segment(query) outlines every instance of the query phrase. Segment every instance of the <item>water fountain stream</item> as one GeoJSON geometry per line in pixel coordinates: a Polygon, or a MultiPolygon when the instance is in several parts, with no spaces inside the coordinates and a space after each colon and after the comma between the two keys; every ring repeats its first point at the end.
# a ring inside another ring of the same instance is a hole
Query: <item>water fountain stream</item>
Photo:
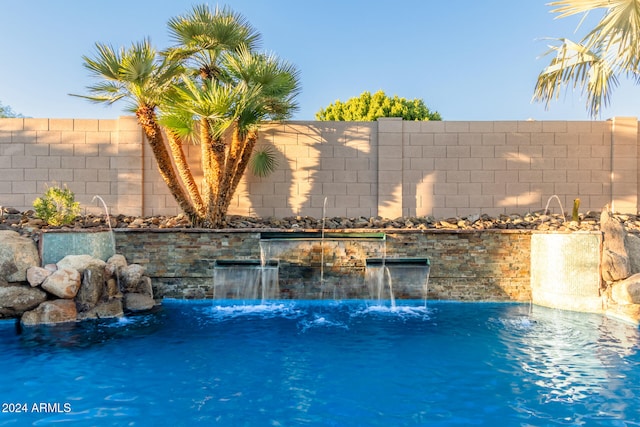
{"type": "Polygon", "coordinates": [[[259,300],[263,302],[268,300],[279,299],[278,274],[278,263],[273,261],[263,263],[256,260],[216,260],[214,264],[214,276],[213,299],[233,299],[251,301],[255,301],[259,300]]]}
{"type": "Polygon", "coordinates": [[[551,200],[556,199],[560,208],[563,220],[564,222],[565,218],[565,215],[562,204],[560,200],[559,196],[555,195],[550,196],[547,201],[544,212],[544,215],[546,215],[548,211],[551,200]]]}
{"type": "Polygon", "coordinates": [[[324,249],[325,227],[326,209],[327,197],[325,197],[323,204],[322,218],[321,233],[321,257],[320,272],[321,270],[320,277],[320,286],[322,290],[324,281],[324,249]]]}
{"type": "Polygon", "coordinates": [[[102,197],[98,195],[94,195],[93,199],[92,197],[92,202],[96,200],[97,199],[101,202],[105,212],[107,225],[108,225],[113,252],[115,255],[116,249],[115,238],[112,227],[111,223],[111,219],[108,208],[106,203],[102,197]]]}
{"type": "Polygon", "coordinates": [[[366,276],[365,280],[368,285],[370,298],[380,304],[388,300],[392,308],[395,307],[395,302],[398,297],[405,299],[422,299],[426,305],[428,290],[428,283],[430,271],[430,261],[425,258],[371,258],[366,260],[366,276]]]}
{"type": "Polygon", "coordinates": [[[365,287],[364,276],[366,259],[370,257],[380,257],[384,250],[385,240],[385,233],[357,232],[329,232],[322,230],[315,232],[266,232],[261,234],[260,246],[263,260],[272,259],[280,262],[280,283],[283,297],[307,299],[340,299],[361,298],[365,287]]]}

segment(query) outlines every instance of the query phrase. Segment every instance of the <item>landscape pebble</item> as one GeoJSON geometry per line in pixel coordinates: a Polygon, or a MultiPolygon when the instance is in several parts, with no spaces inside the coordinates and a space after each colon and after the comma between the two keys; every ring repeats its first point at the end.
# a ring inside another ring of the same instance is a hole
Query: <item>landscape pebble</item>
{"type": "MultiPolygon", "coordinates": [[[[329,217],[322,219],[305,216],[300,216],[281,218],[265,218],[229,215],[225,229],[275,229],[290,230],[375,229],[438,230],[526,230],[570,232],[579,231],[599,231],[600,212],[592,211],[579,214],[579,221],[571,221],[570,217],[564,218],[559,214],[550,214],[540,211],[522,215],[517,214],[493,216],[475,214],[464,217],[436,218],[430,216],[414,217],[404,217],[392,219],[377,217],[329,217]]],[[[40,229],[81,229],[102,228],[127,229],[173,229],[196,228],[185,215],[167,216],[139,217],[120,215],[110,217],[108,225],[106,215],[87,215],[78,217],[71,225],[60,227],[49,226],[43,220],[36,217],[33,211],[22,212],[5,206],[0,212],[0,229],[9,229],[17,231],[24,235],[29,235],[40,229]]],[[[640,231],[640,215],[622,214],[614,214],[614,218],[623,224],[627,231],[640,231]]]]}

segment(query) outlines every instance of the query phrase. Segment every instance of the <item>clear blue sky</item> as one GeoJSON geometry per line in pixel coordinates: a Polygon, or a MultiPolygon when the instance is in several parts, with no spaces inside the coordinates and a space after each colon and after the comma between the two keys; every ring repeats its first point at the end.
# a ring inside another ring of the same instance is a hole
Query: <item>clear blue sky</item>
{"type": "MultiPolygon", "coordinates": [[[[209,6],[226,5],[243,14],[263,36],[263,49],[275,53],[297,66],[301,72],[302,92],[298,99],[301,108],[293,118],[299,120],[313,120],[315,112],[338,99],[344,101],[365,91],[383,90],[389,95],[423,99],[431,109],[439,111],[446,120],[589,120],[580,93],[568,93],[546,111],[542,104],[531,104],[531,98],[537,75],[549,60],[539,58],[547,49],[546,37],[580,38],[574,34],[579,19],[555,19],[545,0],[466,0],[460,1],[402,0],[394,2],[378,0],[231,0],[226,2],[209,2],[209,6]]],[[[41,118],[114,118],[123,114],[123,105],[104,107],[67,95],[71,93],[82,94],[93,81],[83,67],[81,56],[93,53],[95,41],[119,47],[149,37],[158,50],[169,46],[166,23],[169,18],[188,12],[197,1],[120,0],[100,1],[74,0],[0,0],[0,102],[25,116],[41,118]]],[[[626,82],[614,92],[611,107],[604,110],[602,120],[614,116],[640,116],[639,87],[626,82]]]]}

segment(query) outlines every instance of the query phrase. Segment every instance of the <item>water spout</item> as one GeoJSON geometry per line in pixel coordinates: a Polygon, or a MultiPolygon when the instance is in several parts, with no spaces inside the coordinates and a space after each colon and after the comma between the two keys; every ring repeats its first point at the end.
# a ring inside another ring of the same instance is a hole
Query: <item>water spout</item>
{"type": "Polygon", "coordinates": [[[365,280],[368,286],[370,298],[376,301],[378,305],[382,305],[385,300],[389,302],[392,308],[396,308],[396,298],[407,299],[422,299],[426,308],[430,267],[429,259],[424,258],[368,258],[366,262],[365,280]]]}
{"type": "Polygon", "coordinates": [[[562,204],[559,197],[558,196],[554,194],[555,195],[550,196],[548,200],[547,201],[544,212],[543,214],[546,215],[548,211],[551,200],[555,198],[556,199],[561,210],[563,222],[565,219],[565,215],[562,204]]]}
{"type": "Polygon", "coordinates": [[[281,260],[282,264],[281,285],[288,298],[313,299],[330,298],[332,294],[335,299],[356,298],[362,293],[363,263],[370,255],[380,256],[385,242],[385,233],[348,232],[325,230],[323,234],[320,229],[320,222],[318,218],[318,230],[313,232],[261,232],[259,242],[263,259],[281,260]]]}
{"type": "Polygon", "coordinates": [[[428,296],[428,287],[429,281],[430,265],[429,268],[429,272],[425,275],[423,289],[424,289],[423,294],[424,305],[425,309],[427,308],[428,296]]]}
{"type": "Polygon", "coordinates": [[[394,309],[396,308],[395,298],[393,288],[393,283],[391,275],[389,268],[385,265],[384,264],[383,269],[383,270],[387,277],[387,280],[389,288],[389,292],[390,298],[391,308],[394,309]]]}
{"type": "Polygon", "coordinates": [[[114,235],[111,223],[111,220],[108,208],[105,201],[104,200],[101,196],[97,195],[96,195],[92,198],[92,202],[93,202],[97,199],[101,202],[103,207],[104,207],[106,217],[106,221],[110,232],[110,235],[113,252],[115,255],[116,251],[115,237],[114,235]]]}
{"type": "Polygon", "coordinates": [[[269,300],[279,299],[278,276],[278,261],[269,260],[268,261],[240,259],[235,260],[223,259],[214,261],[213,276],[213,299],[234,299],[248,301],[260,300],[262,305],[269,300]]]}
{"type": "MultiPolygon", "coordinates": [[[[324,251],[325,229],[326,207],[327,199],[325,196],[323,204],[322,218],[321,229],[321,238],[320,247],[321,251],[320,272],[320,285],[321,293],[324,283],[324,251]]],[[[334,291],[335,293],[335,288],[334,291]]]]}

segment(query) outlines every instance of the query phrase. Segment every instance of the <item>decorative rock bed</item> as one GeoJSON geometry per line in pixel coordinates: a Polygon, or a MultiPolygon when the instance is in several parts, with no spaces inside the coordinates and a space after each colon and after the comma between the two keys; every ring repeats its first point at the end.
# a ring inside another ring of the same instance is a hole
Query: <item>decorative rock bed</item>
{"type": "MultiPolygon", "coordinates": [[[[571,221],[558,214],[548,214],[542,211],[521,215],[517,214],[493,216],[476,214],[463,217],[437,219],[430,216],[387,219],[379,217],[356,217],[352,218],[330,217],[324,219],[302,216],[282,218],[262,218],[231,215],[227,220],[226,229],[293,229],[303,230],[324,228],[329,230],[338,229],[366,229],[387,230],[391,229],[418,230],[500,230],[575,231],[599,231],[600,212],[591,211],[579,215],[579,221],[571,221]]],[[[40,219],[35,217],[33,211],[20,212],[11,208],[2,208],[0,212],[0,229],[9,229],[18,231],[22,234],[29,234],[41,229],[65,228],[70,229],[105,228],[119,228],[150,229],[193,228],[184,215],[170,216],[138,217],[120,215],[109,218],[109,225],[104,215],[87,215],[78,217],[73,224],[63,227],[48,226],[40,219]]],[[[640,231],[640,215],[614,214],[614,218],[630,231],[640,231]]]]}

